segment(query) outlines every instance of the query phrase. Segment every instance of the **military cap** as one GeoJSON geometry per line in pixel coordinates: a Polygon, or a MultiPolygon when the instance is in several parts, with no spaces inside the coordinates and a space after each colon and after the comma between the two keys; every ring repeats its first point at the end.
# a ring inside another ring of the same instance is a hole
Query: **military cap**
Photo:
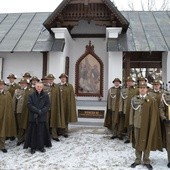
{"type": "Polygon", "coordinates": [[[139,84],[139,88],[144,87],[148,87],[148,84],[145,82],[143,82],[139,84]]]}
{"type": "Polygon", "coordinates": [[[4,80],[0,79],[0,84],[4,84],[5,85],[6,84],[4,80]]]}
{"type": "Polygon", "coordinates": [[[46,80],[47,80],[47,76],[45,76],[41,78],[41,81],[46,80]]]}
{"type": "Polygon", "coordinates": [[[15,75],[11,73],[11,74],[8,75],[7,79],[12,78],[16,79],[16,76],[15,75]]]}
{"type": "Polygon", "coordinates": [[[153,85],[160,84],[162,84],[160,80],[156,79],[153,81],[153,85]]]}
{"type": "Polygon", "coordinates": [[[27,77],[31,78],[31,77],[30,73],[26,72],[23,77],[27,77]]]}
{"type": "Polygon", "coordinates": [[[27,79],[23,78],[18,82],[21,83],[25,83],[29,84],[27,79]]]}
{"type": "Polygon", "coordinates": [[[54,75],[52,74],[48,74],[46,77],[46,79],[55,79],[54,75]]]}
{"type": "Polygon", "coordinates": [[[143,81],[147,82],[147,78],[143,77],[139,77],[138,79],[138,83],[139,81],[143,81]]]}
{"type": "Polygon", "coordinates": [[[37,76],[33,76],[30,81],[35,80],[39,82],[40,81],[37,76]]]}
{"type": "Polygon", "coordinates": [[[64,77],[68,78],[68,75],[64,73],[63,73],[58,77],[60,78],[64,77]]]}
{"type": "Polygon", "coordinates": [[[119,78],[115,78],[113,81],[113,83],[117,81],[121,83],[121,80],[119,78]]]}
{"type": "Polygon", "coordinates": [[[135,82],[134,78],[130,77],[129,75],[126,79],[126,81],[131,81],[135,82]]]}

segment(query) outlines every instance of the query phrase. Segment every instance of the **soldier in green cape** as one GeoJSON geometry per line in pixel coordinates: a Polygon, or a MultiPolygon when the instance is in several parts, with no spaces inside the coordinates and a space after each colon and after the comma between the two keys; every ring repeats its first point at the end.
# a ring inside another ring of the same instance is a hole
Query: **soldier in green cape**
{"type": "Polygon", "coordinates": [[[5,148],[5,141],[6,137],[11,137],[16,136],[16,128],[15,117],[13,113],[12,100],[12,98],[10,92],[5,90],[5,82],[2,80],[0,80],[0,150],[5,153],[8,151],[5,148]]]}

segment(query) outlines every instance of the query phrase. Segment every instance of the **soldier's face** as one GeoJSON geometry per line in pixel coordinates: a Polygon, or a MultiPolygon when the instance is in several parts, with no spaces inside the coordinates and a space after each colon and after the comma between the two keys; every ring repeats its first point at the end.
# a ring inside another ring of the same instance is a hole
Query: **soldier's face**
{"type": "Polygon", "coordinates": [[[127,86],[129,87],[134,85],[134,82],[132,81],[127,81],[127,86]]]}
{"type": "Polygon", "coordinates": [[[66,82],[66,77],[61,77],[61,82],[64,83],[66,82]]]}
{"type": "Polygon", "coordinates": [[[21,88],[23,88],[27,87],[27,83],[20,83],[21,88]]]}
{"type": "Polygon", "coordinates": [[[41,82],[44,84],[48,84],[48,79],[47,81],[46,79],[41,82]]]}
{"type": "Polygon", "coordinates": [[[0,84],[0,90],[3,90],[4,88],[4,84],[0,84]]]}
{"type": "Polygon", "coordinates": [[[114,84],[117,88],[120,84],[120,82],[119,81],[115,81],[114,84]]]}
{"type": "Polygon", "coordinates": [[[35,85],[38,81],[37,80],[33,80],[32,79],[31,84],[35,85]]]}
{"type": "Polygon", "coordinates": [[[139,94],[144,95],[147,93],[148,89],[147,87],[140,87],[139,90],[139,94]]]}
{"type": "Polygon", "coordinates": [[[161,86],[160,84],[156,84],[152,87],[156,90],[159,90],[161,86]]]}
{"type": "Polygon", "coordinates": [[[48,79],[48,83],[51,84],[53,84],[54,80],[55,79],[48,79]]]}
{"type": "Polygon", "coordinates": [[[13,78],[9,78],[9,82],[12,83],[13,83],[15,79],[13,78]]]}

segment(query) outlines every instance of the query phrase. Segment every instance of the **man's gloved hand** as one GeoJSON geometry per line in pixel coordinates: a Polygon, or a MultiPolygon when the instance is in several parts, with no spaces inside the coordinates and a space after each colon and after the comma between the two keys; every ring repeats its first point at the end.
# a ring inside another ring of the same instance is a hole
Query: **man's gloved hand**
{"type": "Polygon", "coordinates": [[[38,114],[35,113],[34,115],[34,119],[37,119],[38,118],[38,114]]]}
{"type": "Polygon", "coordinates": [[[165,118],[161,121],[164,123],[166,123],[167,119],[165,118]]]}
{"type": "Polygon", "coordinates": [[[170,122],[170,120],[169,120],[165,118],[164,120],[163,118],[163,123],[165,124],[169,124],[170,122]]]}
{"type": "Polygon", "coordinates": [[[38,115],[41,115],[42,113],[42,111],[40,110],[38,110],[38,115]]]}

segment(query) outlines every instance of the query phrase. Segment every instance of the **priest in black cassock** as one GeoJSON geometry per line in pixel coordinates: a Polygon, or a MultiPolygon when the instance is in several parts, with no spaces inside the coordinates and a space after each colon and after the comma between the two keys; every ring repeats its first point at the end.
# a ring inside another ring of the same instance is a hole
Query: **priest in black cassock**
{"type": "Polygon", "coordinates": [[[29,147],[31,148],[31,154],[34,154],[38,149],[40,152],[44,152],[46,151],[44,147],[50,147],[52,146],[49,131],[47,124],[47,114],[49,110],[50,104],[50,102],[48,94],[43,91],[43,84],[38,82],[35,86],[36,91],[29,95],[28,101],[29,117],[29,126],[27,132],[26,138],[24,146],[25,149],[29,147]]]}

